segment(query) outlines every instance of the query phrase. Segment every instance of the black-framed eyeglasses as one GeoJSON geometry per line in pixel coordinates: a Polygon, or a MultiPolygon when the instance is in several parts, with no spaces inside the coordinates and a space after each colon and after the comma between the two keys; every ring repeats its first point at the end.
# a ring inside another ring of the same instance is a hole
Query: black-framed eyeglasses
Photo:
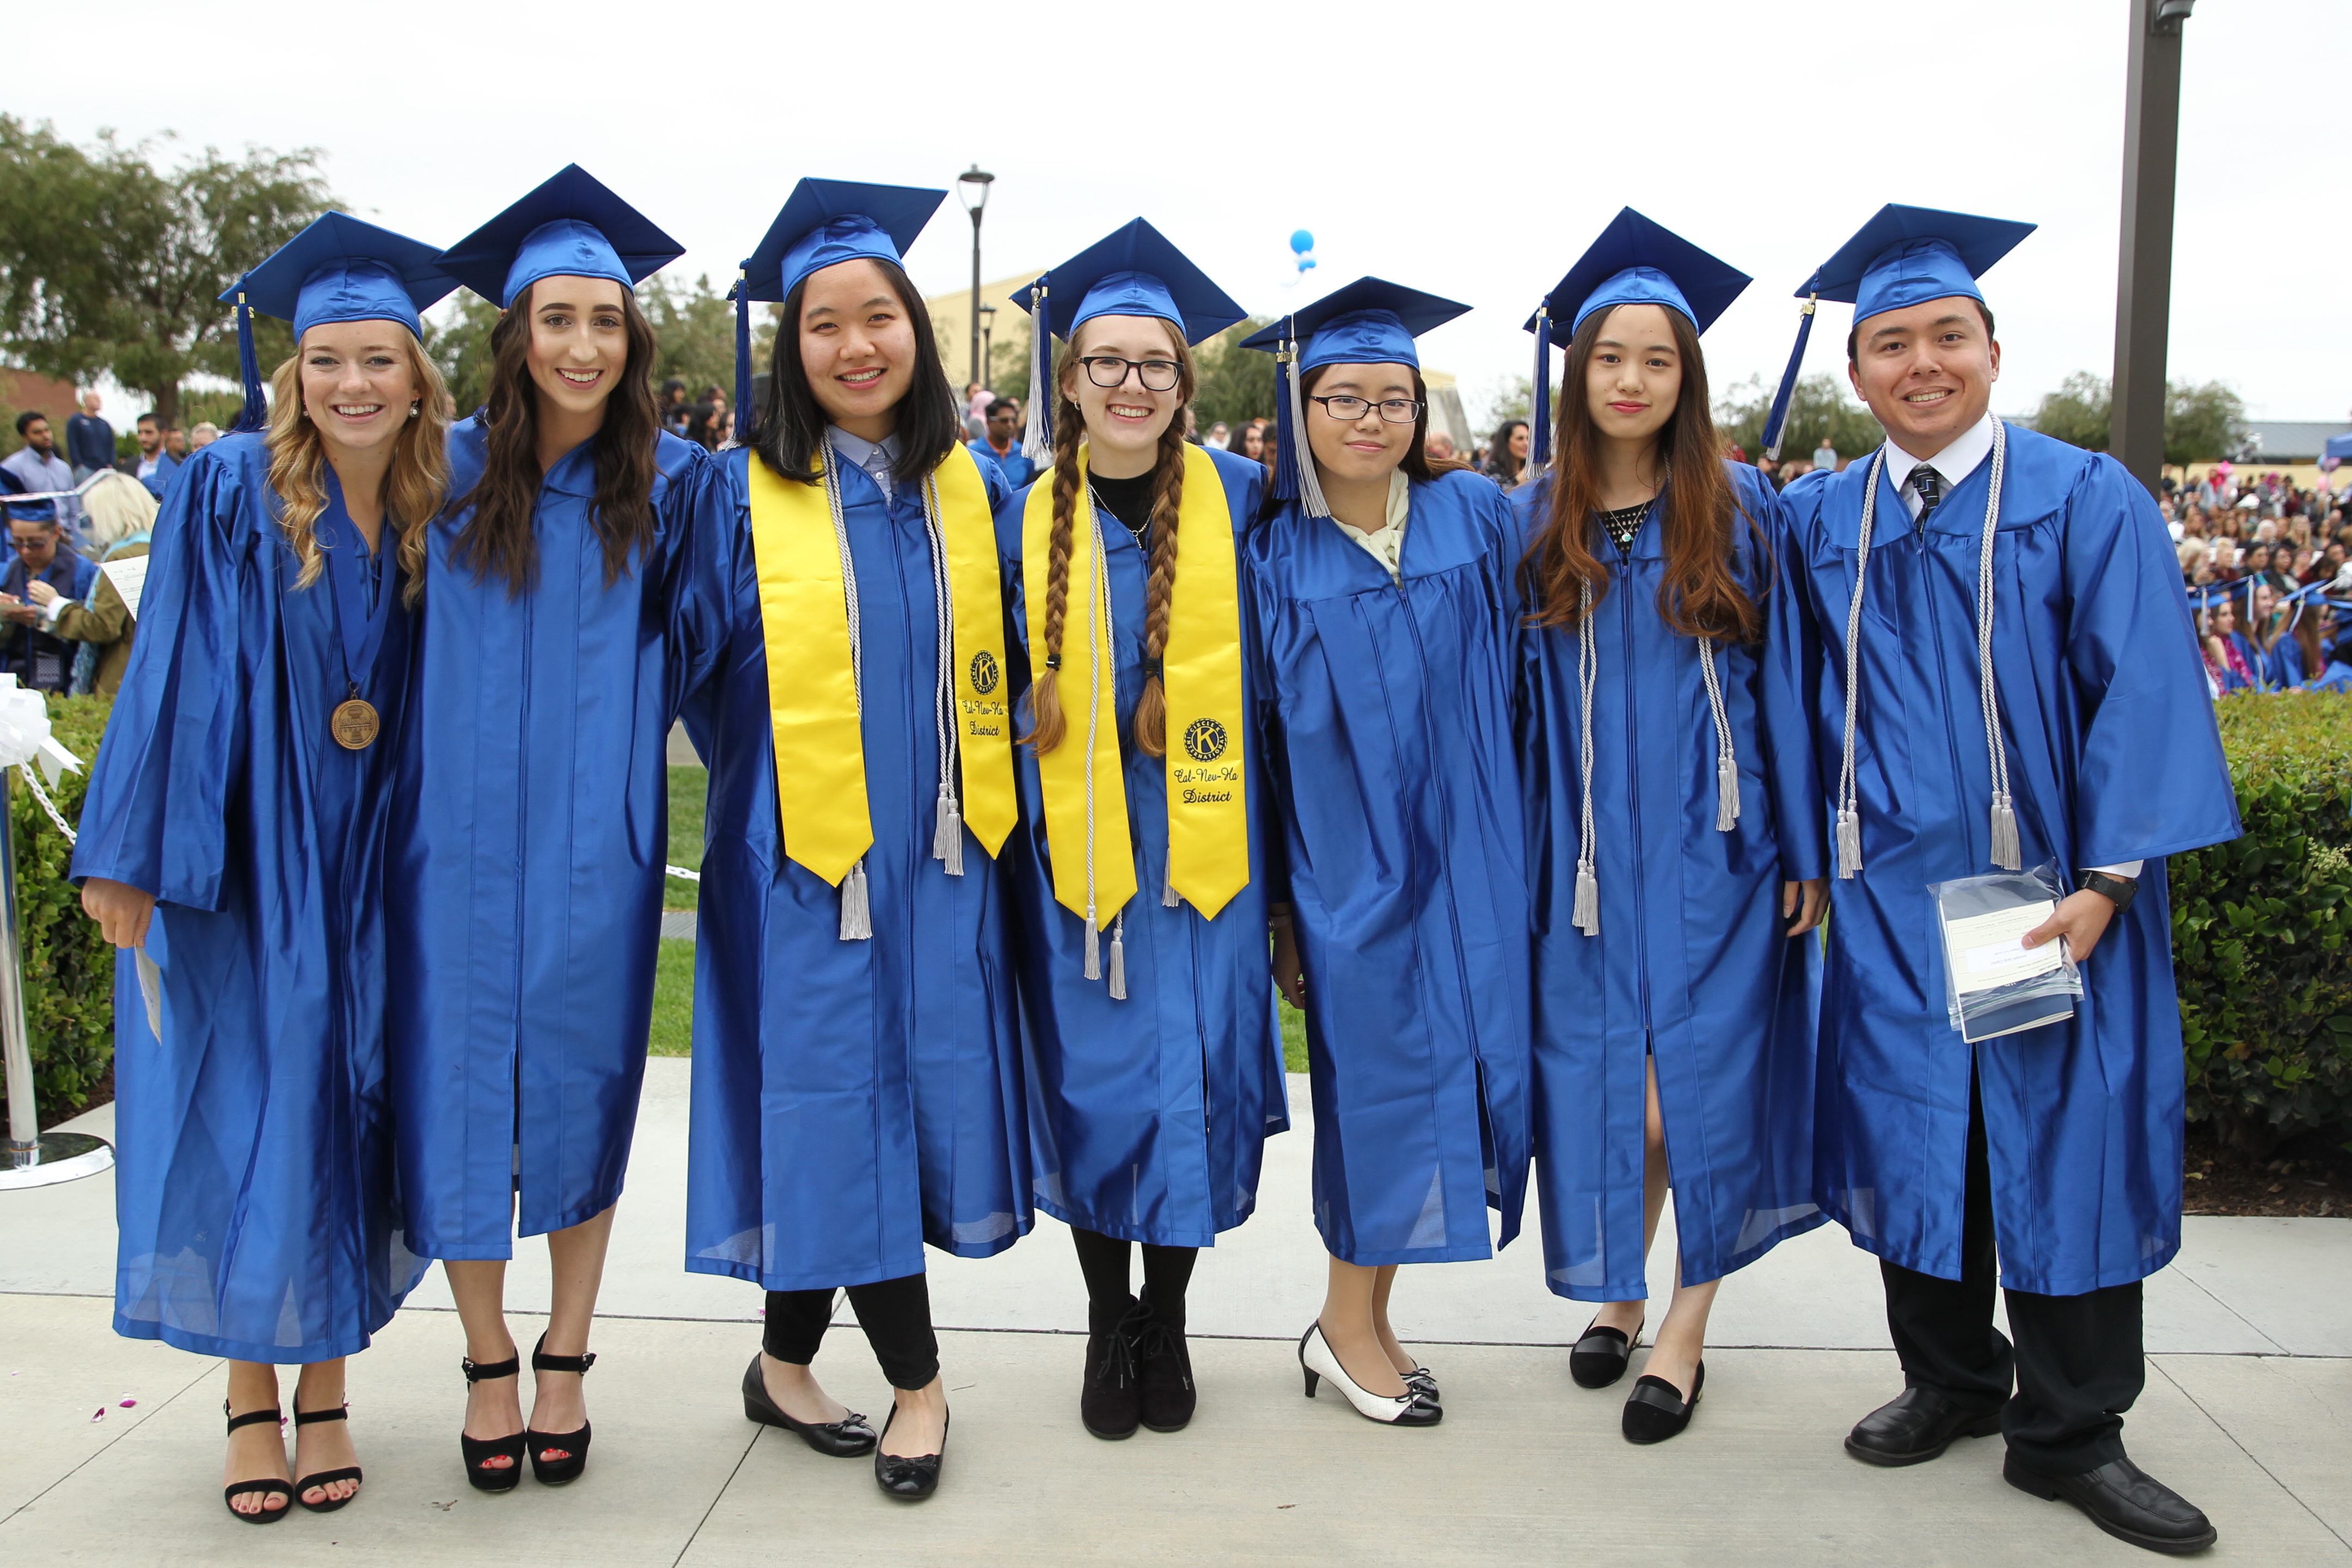
{"type": "Polygon", "coordinates": [[[1330,417],[1349,424],[1360,421],[1369,408],[1377,407],[1382,420],[1389,423],[1412,424],[1417,419],[1425,405],[1421,401],[1407,399],[1384,399],[1377,403],[1351,395],[1312,395],[1308,400],[1322,405],[1330,417]]]}
{"type": "Polygon", "coordinates": [[[1175,388],[1181,376],[1181,366],[1176,361],[1162,359],[1134,361],[1109,354],[1081,357],[1078,363],[1085,366],[1091,383],[1101,388],[1118,388],[1127,382],[1130,371],[1137,373],[1145,390],[1166,393],[1175,388]]]}

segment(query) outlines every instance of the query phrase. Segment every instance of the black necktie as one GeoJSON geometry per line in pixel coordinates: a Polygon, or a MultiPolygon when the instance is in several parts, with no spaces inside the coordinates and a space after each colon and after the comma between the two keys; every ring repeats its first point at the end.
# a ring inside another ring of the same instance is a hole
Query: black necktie
{"type": "Polygon", "coordinates": [[[1943,483],[1941,477],[1931,466],[1922,464],[1914,468],[1911,478],[1912,487],[1922,503],[1919,518],[1922,521],[1933,512],[1939,500],[1943,483]]]}

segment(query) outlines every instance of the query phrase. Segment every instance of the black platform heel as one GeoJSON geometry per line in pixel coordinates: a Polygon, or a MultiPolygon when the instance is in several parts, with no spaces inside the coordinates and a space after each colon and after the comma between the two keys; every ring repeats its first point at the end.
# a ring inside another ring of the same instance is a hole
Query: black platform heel
{"type": "MultiPolygon", "coordinates": [[[[341,1509],[359,1495],[359,1488],[341,1499],[331,1498],[314,1503],[300,1495],[315,1487],[322,1489],[334,1482],[346,1479],[363,1482],[363,1473],[361,1466],[353,1465],[314,1473],[299,1479],[295,1483],[295,1500],[304,1509],[316,1513],[331,1512],[341,1509]]],[[[305,1413],[300,1410],[298,1403],[293,1421],[296,1426],[325,1422],[348,1421],[348,1408],[341,1405],[328,1410],[305,1413]]]]}
{"type": "MultiPolygon", "coordinates": [[[[524,1435],[534,1477],[541,1484],[551,1486],[568,1484],[583,1473],[592,1436],[591,1424],[585,1421],[574,1433],[549,1434],[527,1427],[524,1435]],[[567,1450],[567,1458],[551,1461],[541,1457],[547,1447],[567,1450]]],[[[530,1359],[533,1373],[547,1371],[573,1373],[584,1376],[597,1358],[593,1352],[576,1356],[550,1355],[543,1352],[543,1332],[530,1359]]]]}
{"type": "MultiPolygon", "coordinates": [[[[268,1524],[282,1519],[292,1510],[289,1507],[272,1510],[263,1508],[251,1514],[239,1512],[231,1505],[236,1496],[254,1492],[283,1496],[290,1501],[295,1498],[294,1488],[287,1481],[274,1477],[229,1484],[224,1489],[224,1503],[233,1516],[243,1521],[255,1524],[268,1524]]],[[[229,1415],[229,1405],[225,1400],[224,1408],[227,1432],[232,1433],[241,1427],[265,1422],[276,1425],[282,1422],[282,1411],[276,1406],[248,1412],[242,1415],[229,1415]]]]}
{"type": "MultiPolygon", "coordinates": [[[[469,1483],[478,1489],[494,1494],[513,1489],[521,1479],[527,1443],[525,1434],[518,1433],[502,1438],[477,1439],[461,1432],[460,1441],[469,1483]],[[486,1461],[502,1456],[513,1461],[503,1468],[486,1468],[486,1461]]],[[[461,1360],[461,1369],[469,1386],[481,1381],[520,1376],[519,1358],[511,1356],[495,1363],[477,1363],[468,1359],[461,1360]]]]}

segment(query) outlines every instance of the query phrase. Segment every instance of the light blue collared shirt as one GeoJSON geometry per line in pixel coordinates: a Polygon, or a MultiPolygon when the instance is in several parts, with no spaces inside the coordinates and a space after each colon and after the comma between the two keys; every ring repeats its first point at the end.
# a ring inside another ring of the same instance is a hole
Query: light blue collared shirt
{"type": "Polygon", "coordinates": [[[834,449],[845,463],[862,468],[881,489],[887,504],[895,504],[895,481],[891,471],[898,457],[899,447],[895,433],[878,443],[866,441],[836,425],[828,426],[828,439],[834,449]]]}

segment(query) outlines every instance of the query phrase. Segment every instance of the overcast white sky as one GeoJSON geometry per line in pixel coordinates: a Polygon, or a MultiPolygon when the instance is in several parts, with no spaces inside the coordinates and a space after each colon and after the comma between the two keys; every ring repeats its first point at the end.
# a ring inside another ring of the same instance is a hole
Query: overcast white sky
{"type": "MultiPolygon", "coordinates": [[[[1796,322],[1790,290],[1885,200],[2039,221],[2042,230],[1986,279],[2007,356],[1996,408],[2022,414],[2070,372],[2111,367],[2127,16],[2126,0],[1989,0],[1974,5],[1654,0],[1636,5],[1547,3],[1113,5],[1053,0],[771,6],[475,4],[352,8],[252,3],[227,12],[139,1],[105,7],[102,63],[43,70],[36,49],[11,74],[7,109],[79,140],[101,128],[223,146],[320,147],[334,191],[363,216],[446,245],[569,160],[580,162],[689,247],[682,269],[730,275],[801,174],[945,186],[973,160],[999,175],[983,231],[988,278],[1049,266],[1137,214],[1149,217],[1253,310],[1274,312],[1369,272],[1471,302],[1476,311],[1426,339],[1424,363],[1459,374],[1475,405],[1491,380],[1530,364],[1524,316],[1620,205],[1633,205],[1758,278],[1706,339],[1715,385],[1780,371],[1796,322]],[[1301,226],[1316,235],[1319,268],[1294,286],[1286,237],[1301,226]]],[[[2206,0],[2187,26],[2170,375],[2231,382],[2257,417],[2352,420],[2352,220],[2343,191],[2347,68],[2342,0],[2206,0]]],[[[951,200],[908,257],[927,292],[968,279],[970,227],[951,200]]],[[[1847,313],[1836,307],[1816,332],[1809,368],[1836,369],[1847,313]]]]}

